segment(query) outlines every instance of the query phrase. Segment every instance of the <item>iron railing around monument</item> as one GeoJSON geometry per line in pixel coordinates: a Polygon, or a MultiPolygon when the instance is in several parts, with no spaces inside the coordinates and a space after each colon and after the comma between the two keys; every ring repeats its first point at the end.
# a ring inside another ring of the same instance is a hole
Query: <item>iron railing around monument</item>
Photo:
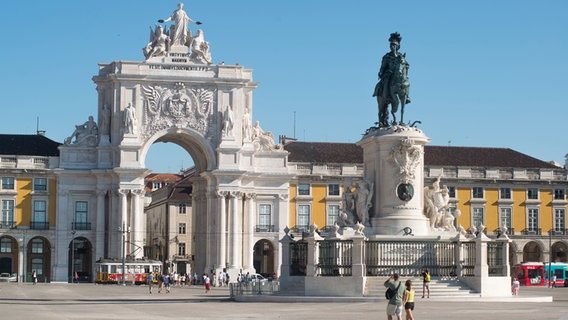
{"type": "Polygon", "coordinates": [[[444,277],[457,276],[457,271],[456,250],[458,250],[459,243],[447,242],[435,240],[437,241],[367,241],[365,247],[366,276],[387,276],[393,273],[397,273],[404,276],[419,276],[423,268],[429,269],[430,275],[444,277]]]}
{"type": "Polygon", "coordinates": [[[488,242],[487,245],[487,256],[488,272],[489,276],[503,276],[506,274],[505,261],[503,254],[504,250],[503,249],[504,242],[488,242]]]}
{"type": "Polygon", "coordinates": [[[319,252],[316,275],[321,276],[352,276],[352,264],[353,240],[324,240],[316,242],[319,247],[319,252]]]}
{"type": "Polygon", "coordinates": [[[297,241],[290,244],[290,269],[289,271],[291,276],[306,276],[306,270],[308,259],[307,260],[308,254],[308,243],[305,241],[297,241]]]}
{"type": "Polygon", "coordinates": [[[463,260],[457,262],[461,265],[461,276],[474,276],[474,272],[476,260],[476,242],[463,242],[465,243],[460,243],[463,255],[463,260]]]}

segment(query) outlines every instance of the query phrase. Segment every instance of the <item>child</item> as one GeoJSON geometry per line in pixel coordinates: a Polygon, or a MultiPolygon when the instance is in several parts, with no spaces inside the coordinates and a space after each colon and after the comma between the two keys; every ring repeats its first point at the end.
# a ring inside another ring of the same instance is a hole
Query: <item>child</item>
{"type": "Polygon", "coordinates": [[[412,281],[408,279],[405,283],[406,290],[403,296],[403,305],[405,309],[406,313],[406,320],[414,320],[413,316],[414,304],[414,299],[415,291],[412,287],[412,281]]]}
{"type": "Polygon", "coordinates": [[[519,291],[520,283],[517,278],[514,278],[512,284],[512,294],[514,295],[518,295],[519,291]]]}

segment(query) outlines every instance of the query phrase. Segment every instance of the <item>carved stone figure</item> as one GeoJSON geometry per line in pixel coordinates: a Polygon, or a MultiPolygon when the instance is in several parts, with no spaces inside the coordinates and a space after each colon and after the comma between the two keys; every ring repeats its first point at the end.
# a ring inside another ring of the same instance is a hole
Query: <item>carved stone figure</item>
{"type": "Polygon", "coordinates": [[[136,132],[137,123],[136,112],[134,108],[132,106],[130,102],[126,108],[125,107],[124,114],[124,119],[125,133],[130,134],[135,134],[136,132]]]}
{"type": "Polygon", "coordinates": [[[357,217],[359,222],[364,225],[367,223],[369,216],[368,212],[372,205],[372,196],[374,184],[365,180],[361,180],[356,183],[355,194],[355,202],[357,217]]]}
{"type": "Polygon", "coordinates": [[[65,145],[75,144],[80,145],[96,145],[96,140],[98,136],[98,128],[92,116],[89,116],[88,121],[80,125],[76,125],[73,133],[63,141],[65,145]]]}
{"type": "Polygon", "coordinates": [[[183,9],[183,3],[178,3],[178,9],[174,11],[170,17],[164,20],[158,20],[159,23],[164,23],[169,21],[173,21],[175,25],[171,31],[170,35],[172,46],[177,46],[175,45],[184,46],[188,46],[188,34],[189,36],[188,27],[188,23],[194,23],[198,25],[202,22],[192,20],[186,13],[183,9]]]}
{"type": "Polygon", "coordinates": [[[373,95],[377,99],[379,114],[379,127],[386,127],[390,126],[389,121],[388,106],[391,105],[391,114],[393,118],[392,125],[397,125],[396,114],[399,104],[401,109],[400,125],[405,125],[403,117],[405,105],[410,102],[409,95],[409,81],[407,76],[409,65],[405,58],[405,54],[399,53],[401,38],[400,33],[396,32],[391,34],[389,39],[391,51],[383,56],[379,73],[379,81],[376,86],[373,95]]]}
{"type": "Polygon", "coordinates": [[[234,123],[232,107],[231,106],[227,106],[223,114],[223,120],[222,135],[225,137],[232,137],[233,135],[233,131],[234,123]]]}
{"type": "Polygon", "coordinates": [[[269,151],[275,149],[274,137],[272,133],[267,131],[265,132],[260,126],[258,121],[256,121],[252,129],[252,139],[256,150],[265,151],[269,151]]]}
{"type": "Polygon", "coordinates": [[[390,153],[390,156],[393,162],[398,166],[399,170],[400,177],[399,178],[401,183],[408,184],[413,184],[415,177],[415,171],[420,162],[421,157],[422,153],[422,149],[418,146],[414,144],[412,140],[408,139],[404,139],[398,146],[393,147],[390,153]]]}
{"type": "Polygon", "coordinates": [[[209,51],[209,44],[204,38],[203,32],[200,28],[197,32],[196,37],[192,38],[191,45],[191,54],[190,58],[196,61],[203,63],[211,63],[211,55],[209,51]]]}
{"type": "Polygon", "coordinates": [[[111,112],[110,107],[109,105],[105,103],[102,108],[101,113],[101,118],[99,128],[100,133],[103,135],[107,135],[109,134],[110,126],[110,120],[111,112]]]}
{"type": "Polygon", "coordinates": [[[148,59],[155,56],[162,56],[166,54],[168,50],[170,39],[163,31],[162,26],[157,26],[154,31],[150,26],[150,41],[143,50],[144,56],[148,59]]]}
{"type": "Polygon", "coordinates": [[[440,176],[434,182],[431,188],[427,187],[424,188],[424,214],[430,221],[430,227],[434,230],[455,230],[453,223],[455,217],[450,213],[449,206],[449,189],[444,184],[443,188],[440,188],[440,176]]]}
{"type": "Polygon", "coordinates": [[[248,106],[246,106],[242,121],[243,141],[250,141],[252,137],[252,123],[250,111],[248,106]]]}
{"type": "Polygon", "coordinates": [[[353,226],[356,221],[356,218],[354,214],[355,210],[355,195],[352,191],[352,185],[350,181],[349,183],[344,186],[343,197],[342,202],[342,206],[341,210],[339,214],[339,219],[342,226],[353,226]]]}

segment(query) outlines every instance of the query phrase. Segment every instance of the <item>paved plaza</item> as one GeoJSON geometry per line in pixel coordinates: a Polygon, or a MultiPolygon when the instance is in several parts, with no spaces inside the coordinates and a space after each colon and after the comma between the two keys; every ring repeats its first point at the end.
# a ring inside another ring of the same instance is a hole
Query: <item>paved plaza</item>
{"type": "MultiPolygon", "coordinates": [[[[173,288],[171,293],[149,294],[147,286],[130,286],[58,283],[33,285],[29,284],[0,283],[0,319],[212,319],[358,319],[386,319],[385,311],[386,301],[379,299],[363,299],[359,301],[351,299],[324,299],[325,302],[315,302],[310,299],[295,299],[283,298],[283,302],[236,302],[229,299],[228,288],[213,288],[210,294],[206,294],[201,286],[173,288]]],[[[417,298],[415,314],[415,319],[460,319],[513,319],[517,320],[530,319],[568,319],[568,288],[522,288],[520,297],[495,302],[485,299],[475,299],[454,301],[417,298]],[[553,296],[553,302],[530,302],[546,296],[553,296]]]]}

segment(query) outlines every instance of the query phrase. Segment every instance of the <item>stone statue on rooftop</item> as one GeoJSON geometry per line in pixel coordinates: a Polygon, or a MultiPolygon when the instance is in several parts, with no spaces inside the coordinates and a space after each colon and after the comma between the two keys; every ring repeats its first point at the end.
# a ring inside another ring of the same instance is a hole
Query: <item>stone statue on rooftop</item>
{"type": "Polygon", "coordinates": [[[396,32],[391,34],[389,39],[390,45],[390,52],[383,56],[379,73],[379,81],[376,86],[373,95],[377,99],[379,115],[379,127],[388,127],[391,125],[404,125],[404,119],[403,119],[405,104],[410,103],[409,94],[409,81],[407,76],[409,65],[406,60],[405,55],[398,52],[400,48],[401,36],[396,32]],[[399,105],[401,110],[399,123],[397,124],[396,115],[399,105]],[[393,118],[391,123],[389,123],[389,104],[391,108],[390,112],[393,118]]]}
{"type": "Polygon", "coordinates": [[[175,25],[174,26],[170,33],[171,43],[172,46],[190,46],[189,39],[190,34],[188,30],[188,23],[194,23],[200,26],[201,22],[192,20],[186,13],[183,9],[184,3],[178,3],[178,9],[174,11],[170,17],[164,20],[158,20],[159,23],[164,23],[169,21],[173,21],[175,25]]]}
{"type": "Polygon", "coordinates": [[[150,41],[143,50],[144,56],[148,59],[155,56],[162,56],[166,54],[170,43],[170,39],[168,35],[163,32],[162,26],[157,26],[154,31],[150,26],[150,41]]]}

